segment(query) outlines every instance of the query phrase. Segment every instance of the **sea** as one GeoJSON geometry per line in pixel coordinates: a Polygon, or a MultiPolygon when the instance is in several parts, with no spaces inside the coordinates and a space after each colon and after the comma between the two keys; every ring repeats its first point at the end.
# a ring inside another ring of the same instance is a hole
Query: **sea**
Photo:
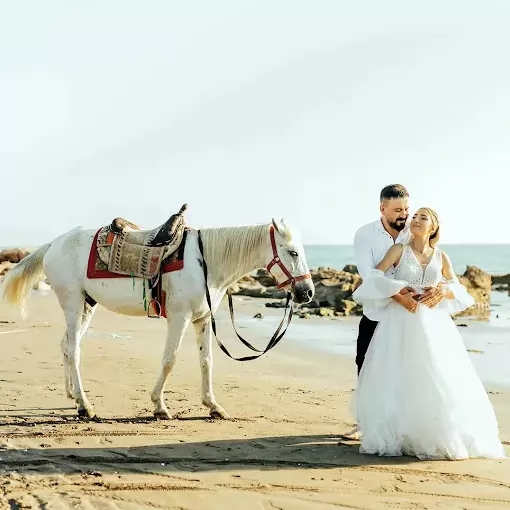
{"type": "MultiPolygon", "coordinates": [[[[460,274],[464,273],[468,265],[475,266],[491,274],[510,274],[510,244],[446,244],[440,246],[440,249],[447,253],[452,262],[456,274],[460,274]]],[[[355,264],[353,245],[308,245],[304,246],[309,268],[330,267],[337,269],[341,269],[348,264],[355,264]]]]}
{"type": "MultiPolygon", "coordinates": [[[[486,383],[510,388],[510,303],[510,298],[507,292],[492,291],[491,298],[490,315],[482,318],[473,317],[457,320],[458,328],[467,349],[480,377],[486,383]]],[[[298,318],[294,319],[286,334],[286,342],[296,342],[304,346],[333,355],[349,356],[354,360],[359,316],[333,319],[315,318],[308,320],[298,318]]],[[[456,274],[460,275],[464,273],[468,265],[476,266],[492,275],[510,274],[510,245],[455,244],[449,245],[445,244],[440,246],[450,257],[456,274]]],[[[304,250],[310,270],[322,267],[341,269],[346,265],[355,263],[354,254],[352,245],[306,245],[304,250]]],[[[270,312],[261,302],[261,312],[264,316],[263,320],[245,316],[235,320],[247,331],[256,327],[262,334],[269,339],[279,323],[283,312],[279,310],[270,312]]],[[[229,327],[230,319],[226,313],[222,318],[225,328],[229,327]]]]}
{"type": "MultiPolygon", "coordinates": [[[[474,265],[491,274],[510,274],[510,244],[446,244],[439,247],[449,255],[456,274],[462,274],[468,265],[474,265]]],[[[308,265],[312,270],[321,267],[329,267],[342,270],[347,264],[355,264],[353,245],[342,245],[324,244],[322,245],[304,245],[308,265]]],[[[13,246],[0,246],[0,251],[13,246]]],[[[27,248],[31,250],[38,247],[27,248]]]]}

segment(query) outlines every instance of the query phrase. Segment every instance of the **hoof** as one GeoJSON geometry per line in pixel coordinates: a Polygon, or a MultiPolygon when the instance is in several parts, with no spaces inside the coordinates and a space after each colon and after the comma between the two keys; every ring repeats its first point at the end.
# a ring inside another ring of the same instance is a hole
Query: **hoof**
{"type": "Polygon", "coordinates": [[[226,420],[230,419],[230,416],[224,411],[213,410],[211,411],[210,412],[210,417],[213,419],[222,419],[226,420]]]}
{"type": "Polygon", "coordinates": [[[79,409],[78,410],[78,416],[82,419],[96,419],[97,417],[93,411],[89,412],[87,409],[83,408],[79,409]]]}
{"type": "Polygon", "coordinates": [[[172,418],[169,414],[168,412],[162,411],[156,411],[158,412],[154,412],[154,417],[158,420],[171,420],[172,418]]]}

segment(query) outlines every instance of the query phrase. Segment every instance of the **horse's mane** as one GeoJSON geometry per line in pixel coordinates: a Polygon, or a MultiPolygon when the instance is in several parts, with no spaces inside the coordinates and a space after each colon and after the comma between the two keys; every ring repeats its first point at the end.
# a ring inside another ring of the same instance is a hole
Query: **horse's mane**
{"type": "Polygon", "coordinates": [[[253,259],[253,252],[259,250],[263,244],[269,242],[269,224],[263,224],[261,225],[254,225],[223,227],[207,228],[200,229],[201,236],[203,241],[204,257],[209,268],[218,274],[226,275],[235,273],[242,269],[246,269],[246,273],[252,269],[246,265],[253,259]]]}

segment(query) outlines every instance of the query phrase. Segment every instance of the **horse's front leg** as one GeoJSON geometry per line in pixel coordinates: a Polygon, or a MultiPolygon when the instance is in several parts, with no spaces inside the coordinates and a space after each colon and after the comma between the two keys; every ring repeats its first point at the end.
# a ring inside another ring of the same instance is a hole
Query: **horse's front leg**
{"type": "Polygon", "coordinates": [[[187,327],[190,321],[189,314],[172,313],[167,320],[167,337],[163,355],[162,366],[160,375],[151,395],[151,399],[155,406],[154,415],[156,418],[168,420],[171,416],[164,402],[164,391],[167,380],[171,372],[176,360],[177,354],[187,327]]]}
{"type": "Polygon", "coordinates": [[[199,351],[199,355],[201,371],[202,387],[202,402],[210,411],[211,417],[218,418],[228,419],[229,415],[216,401],[213,391],[212,374],[213,365],[212,348],[212,338],[211,321],[210,316],[195,322],[194,323],[199,351]]]}
{"type": "Polygon", "coordinates": [[[70,399],[74,399],[74,391],[70,371],[69,348],[68,336],[66,331],[61,341],[61,349],[63,358],[64,378],[65,390],[66,396],[70,399]]]}

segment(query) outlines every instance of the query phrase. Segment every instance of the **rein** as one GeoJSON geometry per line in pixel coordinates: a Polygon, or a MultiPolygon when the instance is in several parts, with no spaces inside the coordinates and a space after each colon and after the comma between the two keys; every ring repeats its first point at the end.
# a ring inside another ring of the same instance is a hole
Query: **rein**
{"type": "MultiPolygon", "coordinates": [[[[238,358],[232,356],[218,338],[217,333],[215,320],[213,315],[207,277],[208,271],[203,251],[203,244],[199,229],[198,234],[198,243],[202,259],[205,284],[205,293],[211,316],[211,323],[213,332],[219,346],[224,353],[232,359],[238,361],[247,361],[256,359],[275,347],[285,334],[291,321],[293,310],[290,291],[287,292],[284,315],[279,325],[265,349],[261,351],[253,346],[239,334],[236,328],[234,320],[234,312],[232,296],[230,289],[227,291],[231,321],[237,336],[243,344],[253,351],[261,353],[257,355],[246,356],[238,358]],[[284,324],[288,309],[290,308],[289,314],[287,318],[287,323],[284,330],[280,334],[280,330],[284,324]]],[[[311,277],[309,274],[293,277],[281,261],[278,255],[276,245],[274,234],[274,227],[271,225],[270,235],[273,254],[273,258],[266,268],[269,271],[276,263],[287,277],[284,282],[277,284],[277,288],[281,288],[300,280],[311,277]]]]}

